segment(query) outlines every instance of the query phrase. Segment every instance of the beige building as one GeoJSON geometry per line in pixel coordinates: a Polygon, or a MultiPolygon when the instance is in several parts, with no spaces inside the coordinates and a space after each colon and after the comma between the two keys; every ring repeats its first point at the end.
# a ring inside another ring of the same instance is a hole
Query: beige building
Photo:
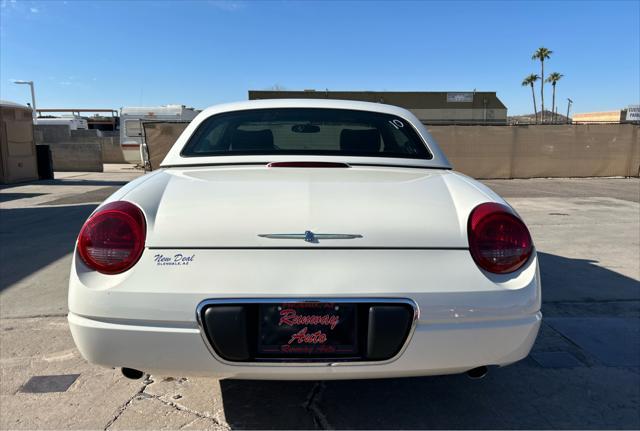
{"type": "Polygon", "coordinates": [[[572,116],[573,123],[585,124],[594,123],[621,123],[627,121],[627,110],[606,111],[598,112],[581,113],[577,113],[572,116]]]}
{"type": "Polygon", "coordinates": [[[264,99],[299,98],[353,100],[389,104],[399,106],[409,110],[425,124],[507,124],[507,108],[498,98],[495,92],[411,92],[345,91],[317,91],[313,90],[295,91],[265,90],[267,91],[249,90],[249,100],[264,99]]]}

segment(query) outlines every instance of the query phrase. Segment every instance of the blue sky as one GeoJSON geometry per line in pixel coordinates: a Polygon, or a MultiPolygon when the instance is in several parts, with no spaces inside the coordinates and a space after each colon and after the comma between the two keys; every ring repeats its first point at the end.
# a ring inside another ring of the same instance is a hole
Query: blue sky
{"type": "MultiPolygon", "coordinates": [[[[0,0],[0,98],[25,103],[30,100],[28,87],[11,83],[13,79],[35,80],[38,107],[118,107],[180,103],[201,108],[218,103],[246,99],[248,89],[269,89],[276,85],[288,89],[431,91],[496,91],[512,115],[532,112],[530,90],[519,85],[525,75],[539,71],[539,64],[529,59],[536,47],[545,46],[555,51],[544,72],[558,71],[566,75],[557,87],[561,113],[566,109],[566,97],[574,99],[574,112],[617,109],[640,102],[640,2],[340,2],[194,1],[38,1],[0,0]]],[[[550,85],[545,104],[551,106],[550,85]]]]}

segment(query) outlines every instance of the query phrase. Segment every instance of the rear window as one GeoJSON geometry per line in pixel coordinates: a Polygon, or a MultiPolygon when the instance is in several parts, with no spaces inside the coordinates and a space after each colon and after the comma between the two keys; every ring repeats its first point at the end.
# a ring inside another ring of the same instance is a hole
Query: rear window
{"type": "Polygon", "coordinates": [[[430,159],[431,155],[421,138],[410,124],[402,118],[386,114],[371,112],[336,109],[300,108],[280,108],[276,109],[247,110],[220,114],[210,117],[201,124],[182,150],[181,155],[186,157],[211,156],[278,154],[287,155],[330,155],[430,159]]]}

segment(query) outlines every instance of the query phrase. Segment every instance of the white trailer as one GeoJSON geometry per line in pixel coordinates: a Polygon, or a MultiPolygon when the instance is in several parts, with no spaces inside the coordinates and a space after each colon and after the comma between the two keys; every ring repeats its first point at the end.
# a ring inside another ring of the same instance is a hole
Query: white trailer
{"type": "Polygon", "coordinates": [[[69,126],[70,130],[88,129],[88,123],[86,119],[81,117],[75,116],[61,116],[63,117],[39,118],[34,119],[34,124],[39,125],[65,125],[69,126]]]}
{"type": "Polygon", "coordinates": [[[125,160],[130,163],[145,165],[147,153],[145,149],[144,134],[142,122],[151,121],[190,121],[199,113],[195,109],[189,108],[184,105],[173,104],[153,107],[122,107],[120,113],[120,143],[125,160]]]}

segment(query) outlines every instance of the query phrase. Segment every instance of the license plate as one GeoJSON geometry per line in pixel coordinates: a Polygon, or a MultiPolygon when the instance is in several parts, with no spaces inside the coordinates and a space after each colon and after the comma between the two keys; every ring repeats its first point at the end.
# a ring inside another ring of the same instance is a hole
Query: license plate
{"type": "Polygon", "coordinates": [[[356,304],[311,302],[302,303],[283,303],[261,304],[259,308],[259,328],[258,351],[260,355],[289,357],[338,357],[353,356],[358,354],[356,304]]]}

